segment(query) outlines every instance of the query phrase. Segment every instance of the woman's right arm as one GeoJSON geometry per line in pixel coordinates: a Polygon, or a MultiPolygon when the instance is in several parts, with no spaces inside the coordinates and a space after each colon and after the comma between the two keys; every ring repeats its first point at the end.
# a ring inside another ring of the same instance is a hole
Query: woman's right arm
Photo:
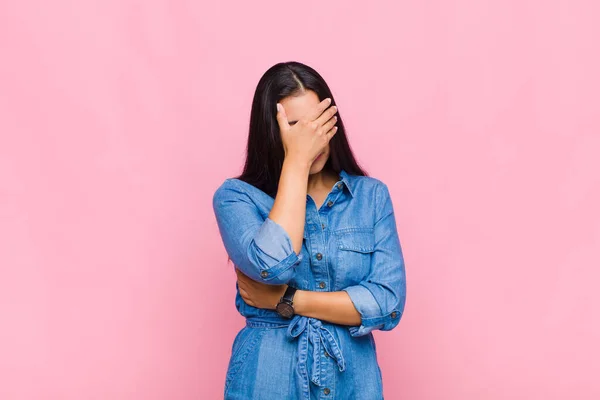
{"type": "Polygon", "coordinates": [[[235,266],[252,279],[256,281],[275,285],[289,282],[294,274],[294,266],[300,263],[302,257],[294,249],[292,239],[284,227],[269,217],[263,218],[253,200],[242,185],[234,179],[228,179],[215,192],[213,196],[213,208],[219,229],[225,249],[235,266]]]}
{"type": "Polygon", "coordinates": [[[306,206],[307,186],[310,168],[313,162],[336,132],[334,116],[337,111],[337,106],[329,107],[332,99],[328,98],[322,101],[313,108],[309,114],[292,126],[289,125],[284,107],[278,103],[277,120],[280,130],[285,156],[279,181],[277,194],[269,218],[281,225],[290,235],[295,253],[301,253],[306,213],[306,206]]]}
{"type": "Polygon", "coordinates": [[[335,108],[323,112],[330,103],[325,100],[315,107],[308,120],[301,120],[292,127],[288,124],[283,106],[276,116],[280,126],[285,155],[274,204],[267,218],[263,219],[251,198],[235,180],[228,180],[213,195],[213,207],[222,239],[227,252],[237,268],[254,280],[269,284],[281,284],[289,282],[295,273],[292,267],[300,263],[306,210],[307,185],[310,168],[314,159],[322,150],[334,134],[332,116],[336,112],[335,108]]]}
{"type": "Polygon", "coordinates": [[[310,162],[291,156],[287,156],[284,161],[280,178],[277,194],[272,208],[269,214],[269,218],[280,225],[289,234],[294,251],[299,254],[302,249],[306,210],[307,185],[310,167],[310,162]]]}

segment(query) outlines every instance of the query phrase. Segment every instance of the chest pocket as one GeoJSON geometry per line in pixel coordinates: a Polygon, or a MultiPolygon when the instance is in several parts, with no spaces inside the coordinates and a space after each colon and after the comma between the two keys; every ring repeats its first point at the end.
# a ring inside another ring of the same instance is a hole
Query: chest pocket
{"type": "Polygon", "coordinates": [[[371,266],[371,258],[375,248],[375,241],[373,228],[348,228],[341,230],[335,231],[333,235],[335,239],[336,251],[335,280],[337,288],[342,288],[347,286],[356,284],[362,280],[369,274],[371,266]]]}

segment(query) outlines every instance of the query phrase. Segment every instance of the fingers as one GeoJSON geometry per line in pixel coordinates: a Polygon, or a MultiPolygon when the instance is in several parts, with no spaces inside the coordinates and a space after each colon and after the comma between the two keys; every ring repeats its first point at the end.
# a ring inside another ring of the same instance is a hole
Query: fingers
{"type": "MultiPolygon", "coordinates": [[[[333,116],[323,124],[322,128],[322,132],[328,133],[335,125],[337,121],[337,116],[333,116]]],[[[329,110],[325,112],[327,113],[329,110]]]]}
{"type": "Polygon", "coordinates": [[[247,274],[246,276],[237,266],[235,269],[236,275],[237,273],[238,278],[243,278],[241,279],[247,278],[247,274]]]}
{"type": "Polygon", "coordinates": [[[238,280],[237,282],[240,295],[245,302],[251,306],[255,306],[255,304],[250,293],[252,291],[250,286],[249,286],[247,281],[242,278],[247,276],[236,268],[236,272],[238,275],[238,280]]]}
{"type": "Polygon", "coordinates": [[[248,286],[253,286],[257,284],[261,284],[262,283],[258,282],[255,281],[243,272],[238,268],[236,266],[235,271],[237,275],[238,281],[248,286]]]}
{"type": "MultiPolygon", "coordinates": [[[[326,98],[318,104],[317,105],[313,110],[306,115],[306,117],[309,121],[313,121],[320,117],[324,110],[328,108],[331,103],[331,99],[330,98],[326,98]]],[[[331,117],[329,117],[322,122],[326,121],[331,117]]]]}
{"type": "Polygon", "coordinates": [[[240,295],[244,301],[245,302],[250,305],[253,306],[254,306],[254,302],[253,301],[248,294],[244,289],[240,289],[240,295]]]}
{"type": "Polygon", "coordinates": [[[246,281],[243,278],[245,275],[242,273],[236,268],[236,272],[238,276],[238,278],[237,283],[240,294],[244,299],[245,300],[250,298],[248,291],[248,285],[246,281]]]}
{"type": "MultiPolygon", "coordinates": [[[[324,124],[332,118],[336,118],[334,119],[337,120],[337,116],[334,115],[337,113],[337,107],[335,106],[331,106],[318,117],[315,122],[320,126],[324,125],[324,124]]],[[[331,128],[328,128],[324,131],[326,131],[331,128]]]]}
{"type": "Polygon", "coordinates": [[[237,268],[236,269],[237,278],[238,282],[238,286],[241,286],[246,287],[251,279],[248,277],[242,272],[237,268]]]}
{"type": "Polygon", "coordinates": [[[335,126],[331,129],[325,134],[328,140],[329,141],[337,132],[339,127],[335,126]]]}
{"type": "Polygon", "coordinates": [[[290,129],[290,126],[288,122],[284,107],[279,103],[277,103],[277,110],[276,119],[277,119],[280,130],[285,131],[290,129]]]}

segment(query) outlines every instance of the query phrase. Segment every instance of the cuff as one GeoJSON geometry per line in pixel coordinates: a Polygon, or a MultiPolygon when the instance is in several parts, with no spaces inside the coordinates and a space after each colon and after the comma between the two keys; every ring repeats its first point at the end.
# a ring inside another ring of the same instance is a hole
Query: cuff
{"type": "Polygon", "coordinates": [[[302,259],[302,254],[298,254],[294,251],[290,236],[282,226],[271,219],[267,217],[255,237],[254,242],[256,246],[257,258],[260,262],[260,276],[265,281],[269,281],[275,278],[294,265],[299,264],[302,259]]]}
{"type": "Polygon", "coordinates": [[[347,292],[351,299],[355,307],[361,316],[361,326],[351,326],[348,328],[351,336],[362,336],[367,334],[376,329],[389,330],[393,328],[399,321],[399,313],[395,310],[387,314],[383,314],[379,305],[372,293],[365,287],[361,285],[356,285],[341,289],[347,292]]]}

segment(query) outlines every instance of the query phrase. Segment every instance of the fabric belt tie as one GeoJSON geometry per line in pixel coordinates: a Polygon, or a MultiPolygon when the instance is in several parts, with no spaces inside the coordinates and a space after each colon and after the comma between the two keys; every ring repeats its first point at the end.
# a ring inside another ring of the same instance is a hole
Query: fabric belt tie
{"type": "Polygon", "coordinates": [[[308,356],[308,343],[310,342],[313,346],[313,359],[311,369],[310,380],[321,387],[321,356],[323,347],[337,363],[338,368],[341,372],[345,370],[345,362],[339,345],[335,339],[334,335],[323,325],[321,320],[305,316],[295,315],[292,319],[287,330],[288,337],[298,338],[298,367],[303,383],[303,392],[308,395],[309,387],[309,375],[307,362],[308,356]]]}
{"type": "Polygon", "coordinates": [[[250,327],[287,328],[287,337],[298,340],[297,363],[297,372],[296,376],[300,377],[302,386],[302,398],[310,400],[310,395],[309,380],[321,387],[321,354],[323,347],[331,357],[335,360],[340,371],[345,371],[345,362],[341,349],[334,336],[326,327],[324,327],[321,320],[296,314],[292,319],[275,319],[268,317],[246,317],[246,325],[250,327]],[[309,379],[308,360],[308,349],[309,341],[313,346],[313,358],[309,379]]]}

